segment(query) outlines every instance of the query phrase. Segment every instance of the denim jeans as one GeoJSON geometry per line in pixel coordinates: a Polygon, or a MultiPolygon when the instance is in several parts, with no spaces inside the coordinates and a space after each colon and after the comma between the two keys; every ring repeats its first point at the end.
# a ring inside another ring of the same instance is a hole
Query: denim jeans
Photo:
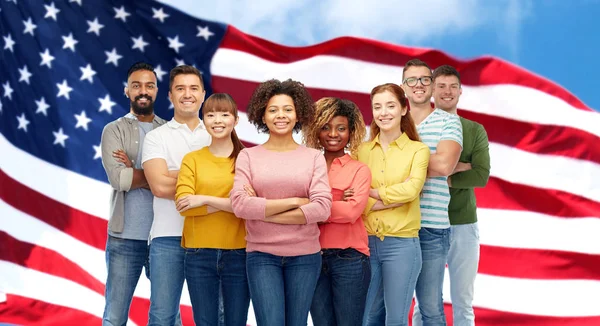
{"type": "Polygon", "coordinates": [[[457,225],[451,226],[450,248],[448,256],[448,265],[453,316],[453,325],[458,326],[471,326],[475,325],[475,317],[472,304],[474,293],[474,284],[478,268],[480,250],[479,241],[479,232],[477,222],[471,224],[457,225]]]}
{"type": "Polygon", "coordinates": [[[150,267],[151,295],[150,294],[149,326],[176,325],[181,325],[179,311],[181,295],[185,276],[184,270],[185,266],[185,250],[181,246],[181,237],[158,237],[151,240],[149,257],[150,267]]]}
{"type": "Polygon", "coordinates": [[[247,321],[250,299],[246,271],[246,253],[245,249],[226,250],[222,249],[189,248],[185,250],[185,274],[191,301],[195,325],[219,326],[219,304],[220,294],[222,290],[222,302],[224,310],[224,325],[231,326],[245,326],[247,321]]]}
{"type": "Polygon", "coordinates": [[[363,321],[363,325],[389,325],[400,326],[408,325],[409,312],[417,280],[422,264],[420,243],[418,238],[385,237],[383,241],[375,236],[369,236],[369,247],[371,254],[371,282],[369,288],[363,321]]]}
{"type": "Polygon", "coordinates": [[[321,254],[319,253],[298,256],[284,257],[261,252],[248,252],[247,257],[247,271],[249,287],[256,319],[258,326],[306,326],[309,312],[317,281],[321,270],[321,254]]]}
{"type": "Polygon", "coordinates": [[[102,326],[117,326],[126,325],[128,320],[129,311],[135,289],[144,266],[146,266],[146,274],[148,271],[147,265],[148,259],[148,246],[147,241],[117,238],[109,235],[107,239],[105,254],[107,270],[107,278],[105,290],[105,294],[106,302],[103,317],[102,326]]]}
{"type": "Polygon", "coordinates": [[[311,306],[310,313],[314,326],[361,326],[367,293],[371,276],[371,268],[368,256],[352,248],[345,249],[322,249],[322,266],[311,306]]]}
{"type": "Polygon", "coordinates": [[[423,261],[423,266],[416,285],[416,294],[417,304],[415,307],[413,315],[413,325],[418,326],[435,326],[446,325],[446,319],[444,311],[443,296],[443,283],[445,270],[450,244],[451,229],[420,228],[419,234],[423,261]]]}

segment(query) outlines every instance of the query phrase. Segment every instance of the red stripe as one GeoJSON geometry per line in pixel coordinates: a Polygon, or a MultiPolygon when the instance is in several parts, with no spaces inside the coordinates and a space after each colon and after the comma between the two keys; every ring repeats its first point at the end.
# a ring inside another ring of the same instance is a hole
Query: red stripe
{"type": "Polygon", "coordinates": [[[0,199],[19,210],[44,222],[85,243],[100,250],[104,250],[107,236],[107,221],[98,217],[91,215],[56,201],[18,182],[0,170],[0,199]]]}
{"type": "Polygon", "coordinates": [[[600,255],[596,255],[562,251],[553,250],[531,249],[520,249],[482,245],[480,253],[479,273],[505,277],[528,279],[563,280],[583,279],[590,280],[600,280],[600,269],[597,268],[600,263],[600,255]]]}
{"type": "MultiPolygon", "coordinates": [[[[273,62],[288,63],[313,57],[319,55],[331,55],[384,64],[402,66],[409,60],[418,57],[428,63],[432,69],[444,64],[453,65],[460,72],[462,82],[467,85],[515,84],[532,88],[562,99],[574,107],[587,111],[593,111],[572,94],[552,81],[541,77],[510,63],[497,58],[489,57],[483,57],[472,60],[458,60],[438,50],[405,47],[368,39],[352,37],[340,37],[316,45],[304,47],[290,47],[277,44],[242,32],[232,26],[229,26],[220,47],[246,52],[273,62]]],[[[358,74],[355,78],[361,78],[358,74]]],[[[402,76],[398,76],[399,81],[402,76]]]]}
{"type": "Polygon", "coordinates": [[[101,324],[101,319],[95,316],[82,311],[33,299],[16,295],[8,294],[6,303],[0,303],[0,321],[17,325],[40,326],[89,325],[97,325],[101,324]]]}
{"type": "MultiPolygon", "coordinates": [[[[600,137],[591,134],[574,128],[533,124],[478,113],[461,111],[465,118],[481,123],[486,129],[490,141],[537,154],[544,154],[557,155],[592,161],[600,164],[600,146],[589,146],[590,143],[600,142],[600,137]]],[[[244,112],[253,92],[259,83],[217,76],[212,76],[212,84],[215,92],[227,92],[233,97],[244,112]]],[[[356,103],[359,107],[367,124],[371,122],[372,116],[369,95],[360,93],[309,88],[310,93],[314,100],[328,96],[334,96],[348,99],[356,103]]]]}

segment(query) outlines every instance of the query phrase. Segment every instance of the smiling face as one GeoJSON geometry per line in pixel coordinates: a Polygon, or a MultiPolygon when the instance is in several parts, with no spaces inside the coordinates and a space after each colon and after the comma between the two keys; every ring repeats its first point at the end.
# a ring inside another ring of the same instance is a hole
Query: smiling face
{"type": "Polygon", "coordinates": [[[146,70],[136,70],[129,76],[127,86],[125,89],[125,93],[130,100],[131,109],[135,115],[149,115],[153,114],[153,107],[157,94],[158,89],[156,85],[156,76],[152,71],[146,70]]]}
{"type": "Polygon", "coordinates": [[[294,102],[290,96],[281,94],[272,96],[269,100],[263,117],[263,122],[267,125],[270,135],[290,135],[293,133],[293,129],[297,122],[296,112],[294,102]]]}
{"type": "Polygon", "coordinates": [[[432,94],[432,84],[427,85],[423,85],[422,80],[418,80],[414,86],[409,86],[406,82],[407,79],[416,78],[423,78],[432,77],[432,73],[429,68],[422,66],[411,66],[405,71],[403,76],[404,80],[402,86],[409,101],[411,105],[419,105],[430,102],[432,94]]]}
{"type": "Polygon", "coordinates": [[[434,90],[433,93],[434,100],[436,107],[452,113],[456,111],[458,101],[462,93],[462,89],[459,81],[457,77],[452,75],[444,75],[436,77],[434,90]]]}
{"type": "Polygon", "coordinates": [[[319,142],[326,152],[343,152],[350,138],[350,131],[348,118],[344,116],[335,116],[322,127],[319,133],[319,142]]]}
{"type": "Polygon", "coordinates": [[[396,130],[400,131],[401,118],[408,112],[406,107],[402,107],[397,97],[391,92],[386,90],[373,96],[372,103],[373,120],[383,133],[396,130]]]}
{"type": "Polygon", "coordinates": [[[169,97],[174,107],[175,113],[177,115],[186,118],[193,116],[197,116],[205,97],[205,91],[201,85],[199,77],[193,74],[180,74],[174,77],[172,86],[169,92],[169,97]]]}

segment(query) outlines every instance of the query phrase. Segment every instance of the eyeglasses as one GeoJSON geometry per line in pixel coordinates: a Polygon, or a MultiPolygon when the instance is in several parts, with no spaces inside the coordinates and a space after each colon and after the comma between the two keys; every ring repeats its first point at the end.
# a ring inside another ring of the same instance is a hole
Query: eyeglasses
{"type": "Polygon", "coordinates": [[[431,84],[432,82],[432,76],[425,76],[418,78],[414,77],[406,78],[404,81],[405,84],[411,87],[412,87],[416,86],[419,81],[420,81],[423,86],[427,86],[431,84]]]}

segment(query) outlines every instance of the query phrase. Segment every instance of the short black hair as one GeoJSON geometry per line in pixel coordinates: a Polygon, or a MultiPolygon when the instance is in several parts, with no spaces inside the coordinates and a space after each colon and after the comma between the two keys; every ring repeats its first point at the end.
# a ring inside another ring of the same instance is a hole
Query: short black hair
{"type": "Polygon", "coordinates": [[[157,78],[158,78],[153,66],[145,62],[136,62],[130,67],[128,71],[127,78],[129,78],[131,74],[137,71],[141,70],[145,70],[153,72],[157,78]]]}
{"type": "Polygon", "coordinates": [[[459,72],[452,66],[448,65],[444,65],[437,67],[433,72],[433,80],[435,81],[436,78],[440,76],[456,76],[459,82],[459,85],[461,85],[461,80],[459,72]]]}
{"type": "Polygon", "coordinates": [[[204,82],[203,80],[202,73],[196,68],[192,66],[188,65],[180,65],[175,67],[170,71],[169,88],[170,91],[174,81],[174,80],[177,75],[186,74],[190,74],[198,76],[202,90],[205,90],[204,82]]]}

